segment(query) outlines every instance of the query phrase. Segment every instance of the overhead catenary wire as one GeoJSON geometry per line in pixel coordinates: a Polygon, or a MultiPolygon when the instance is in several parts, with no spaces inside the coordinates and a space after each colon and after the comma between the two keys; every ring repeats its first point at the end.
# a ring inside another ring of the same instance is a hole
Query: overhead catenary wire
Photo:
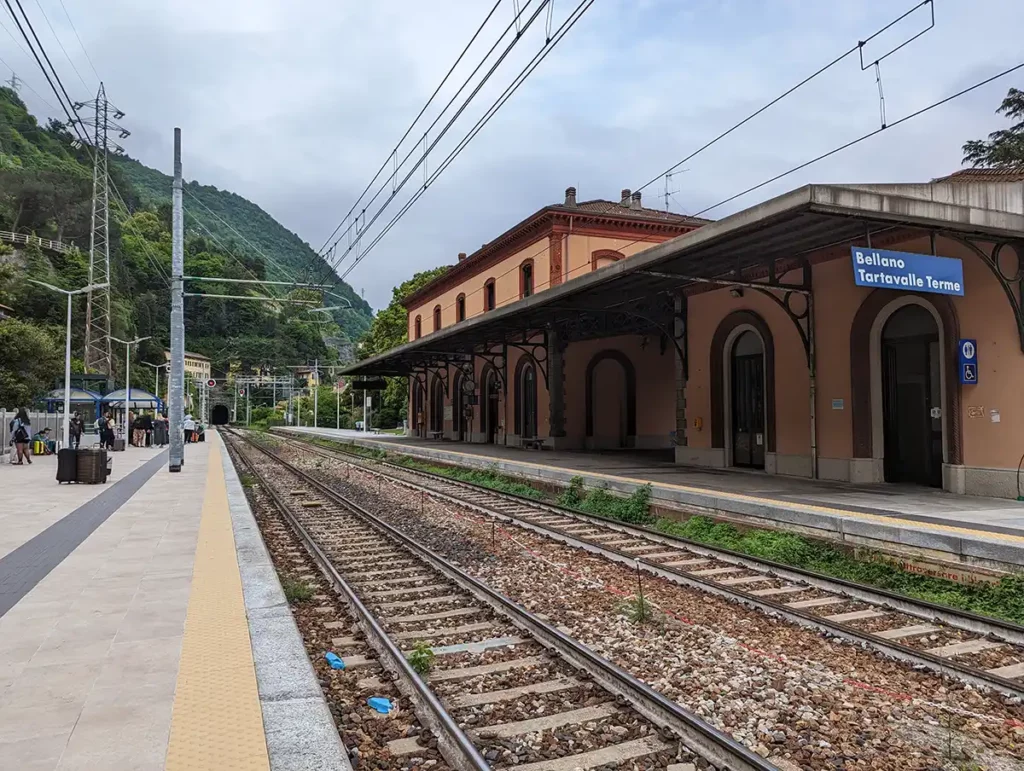
{"type": "Polygon", "coordinates": [[[78,70],[63,44],[39,1],[40,0],[34,0],[48,26],[54,38],[58,44],[79,80],[88,93],[91,89],[86,82],[78,70]]]}
{"type": "Polygon", "coordinates": [[[591,7],[596,0],[581,0],[571,14],[567,17],[540,51],[532,58],[500,96],[494,102],[433,173],[393,217],[367,248],[362,251],[348,268],[338,276],[338,281],[343,280],[387,234],[419,199],[427,189],[454,161],[465,148],[511,97],[554,48],[591,7]]]}
{"type": "MultiPolygon", "coordinates": [[[[757,184],[747,188],[697,212],[693,218],[726,204],[860,143],[908,122],[952,101],[1024,68],[1024,60],[974,84],[915,111],[881,128],[875,129],[815,157],[792,167],[757,184]]],[[[591,272],[591,267],[588,262],[566,272],[562,278],[563,282],[577,272],[591,272]]],[[[639,238],[618,247],[619,252],[639,243],[648,242],[647,238],[639,238]]],[[[516,272],[520,269],[520,265],[515,265],[505,272],[488,278],[498,279],[516,272]]],[[[546,246],[525,259],[531,259],[547,252],[550,247],[546,246]]],[[[496,301],[496,307],[516,299],[515,295],[496,301]]],[[[442,307],[442,311],[449,310],[456,305],[457,300],[442,307]]],[[[535,291],[550,285],[549,281],[537,285],[535,291]]],[[[467,319],[478,314],[467,314],[467,319]]],[[[483,292],[483,287],[476,291],[483,292]]]]}
{"type": "MultiPolygon", "coordinates": [[[[429,135],[504,39],[529,4],[528,1],[516,16],[514,20],[499,37],[452,97],[444,108],[424,132],[423,137],[424,150],[422,154],[400,183],[392,186],[391,194],[376,212],[368,224],[365,220],[365,211],[384,191],[393,177],[388,177],[362,211],[363,223],[354,242],[349,245],[333,264],[329,264],[329,270],[318,280],[327,281],[331,271],[335,271],[348,254],[359,244],[363,232],[375,223],[413,175],[426,161],[430,153],[444,137],[461,115],[469,106],[508,55],[523,38],[521,33],[516,35],[501,53],[497,60],[478,82],[473,90],[442,129],[434,135],[434,140],[427,146],[427,140],[429,135]]],[[[533,13],[522,28],[523,33],[534,23],[551,0],[542,0],[541,4],[533,13]]],[[[402,168],[416,150],[415,144],[397,167],[402,168]]],[[[331,245],[333,249],[340,241],[340,237],[331,245]]],[[[397,168],[393,175],[397,177],[397,168]]]]}
{"type": "MultiPolygon", "coordinates": [[[[700,147],[636,190],[640,191],[677,170],[680,166],[709,148],[853,54],[862,51],[864,46],[923,7],[932,6],[932,26],[934,22],[933,0],[922,0],[871,34],[839,54],[827,63],[700,147]]],[[[343,281],[359,263],[379,242],[412,206],[435,179],[435,173],[387,225],[384,229],[344,272],[339,273],[343,281]]],[[[443,172],[465,145],[476,135],[493,113],[489,110],[452,154],[438,167],[437,172],[443,172]]],[[[495,112],[512,94],[508,93],[500,96],[492,108],[495,112]]],[[[612,211],[616,204],[610,204],[605,211],[612,211]]],[[[924,32],[920,32],[909,39],[914,40],[924,32]]],[[[521,81],[513,86],[522,85],[521,81]]]]}
{"type": "Polygon", "coordinates": [[[477,39],[500,5],[503,0],[497,0],[457,58],[411,123],[376,173],[353,204],[340,223],[325,240],[317,253],[322,253],[334,237],[355,211],[361,201],[393,159],[397,159],[397,154],[402,144],[408,137],[417,123],[424,114],[477,39]]]}
{"type": "Polygon", "coordinates": [[[59,0],[61,6],[85,56],[97,80],[102,80],[80,36],[75,25],[68,12],[63,0],[59,0]]]}

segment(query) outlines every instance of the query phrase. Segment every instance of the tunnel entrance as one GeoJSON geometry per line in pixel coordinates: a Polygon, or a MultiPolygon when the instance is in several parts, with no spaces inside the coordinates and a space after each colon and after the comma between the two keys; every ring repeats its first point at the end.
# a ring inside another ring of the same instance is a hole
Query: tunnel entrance
{"type": "Polygon", "coordinates": [[[225,425],[229,423],[229,408],[225,405],[217,405],[213,407],[211,418],[213,425],[225,425]]]}

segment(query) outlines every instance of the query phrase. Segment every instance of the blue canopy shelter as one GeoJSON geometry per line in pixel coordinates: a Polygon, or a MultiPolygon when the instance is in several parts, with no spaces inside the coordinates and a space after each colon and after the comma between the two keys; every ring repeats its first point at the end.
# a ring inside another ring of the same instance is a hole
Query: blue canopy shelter
{"type": "MultiPolygon", "coordinates": [[[[102,396],[98,393],[87,389],[71,388],[70,393],[70,402],[72,411],[78,411],[84,422],[88,425],[94,422],[99,413],[102,396]]],[[[64,403],[64,388],[59,388],[49,392],[45,400],[47,412],[62,412],[64,403]]]]}
{"type": "MultiPolygon", "coordinates": [[[[160,398],[145,390],[136,388],[130,388],[130,400],[126,407],[131,410],[144,410],[151,409],[163,411],[163,402],[160,398]]],[[[104,406],[119,410],[125,409],[126,389],[119,389],[109,393],[102,397],[101,401],[104,406]]]]}

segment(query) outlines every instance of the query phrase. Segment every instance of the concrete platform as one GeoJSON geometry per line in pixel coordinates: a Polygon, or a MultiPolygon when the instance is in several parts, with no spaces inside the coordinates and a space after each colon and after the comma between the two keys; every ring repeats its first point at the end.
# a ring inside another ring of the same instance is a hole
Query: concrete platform
{"type": "Polygon", "coordinates": [[[163,451],[132,449],[114,456],[114,477],[105,485],[56,485],[54,458],[40,458],[31,466],[0,466],[0,635],[0,769],[220,769],[233,767],[281,771],[304,768],[349,770],[347,758],[236,475],[218,436],[208,431],[208,442],[188,446],[182,473],[169,474],[163,451]]]}
{"type": "Polygon", "coordinates": [[[613,491],[628,495],[641,484],[651,483],[653,502],[668,509],[705,512],[757,525],[772,526],[860,546],[874,547],[920,559],[1006,570],[1024,567],[1024,503],[1002,499],[955,495],[940,490],[896,485],[855,485],[811,480],[735,470],[712,470],[677,466],[657,452],[600,452],[533,451],[492,445],[468,444],[326,428],[295,427],[275,430],[319,435],[422,458],[478,468],[496,467],[502,472],[548,483],[565,484],[574,476],[581,476],[588,487],[606,486],[613,491]]]}

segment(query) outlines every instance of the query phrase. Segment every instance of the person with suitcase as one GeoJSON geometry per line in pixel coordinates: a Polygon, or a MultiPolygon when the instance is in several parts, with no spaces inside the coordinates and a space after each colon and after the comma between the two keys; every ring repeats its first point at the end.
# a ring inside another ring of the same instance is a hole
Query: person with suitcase
{"type": "Polygon", "coordinates": [[[84,422],[76,410],[72,415],[69,424],[69,438],[71,449],[79,449],[82,435],[84,431],[84,422]]]}

